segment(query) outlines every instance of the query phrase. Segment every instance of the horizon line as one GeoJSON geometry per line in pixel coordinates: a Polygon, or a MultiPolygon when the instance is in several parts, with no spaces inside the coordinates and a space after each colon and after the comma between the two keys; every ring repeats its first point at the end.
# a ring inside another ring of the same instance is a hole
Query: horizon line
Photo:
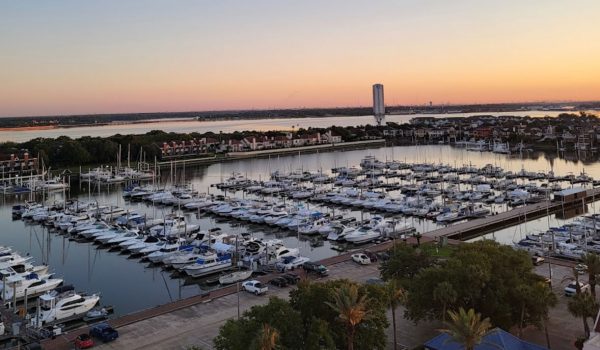
{"type": "MultiPolygon", "coordinates": [[[[119,115],[150,114],[198,113],[209,113],[213,112],[224,113],[230,112],[269,111],[315,110],[322,109],[326,110],[343,109],[372,108],[372,105],[362,106],[335,106],[327,107],[323,106],[307,107],[260,108],[230,109],[187,110],[156,111],[136,112],[109,112],[93,113],[59,114],[37,115],[24,115],[0,116],[0,119],[21,118],[42,118],[55,117],[59,118],[76,117],[89,117],[96,116],[119,115]]],[[[513,102],[496,102],[474,103],[445,103],[428,105],[428,103],[416,104],[409,104],[385,105],[386,108],[416,108],[452,107],[456,107],[504,105],[511,105],[560,104],[573,104],[600,103],[600,100],[557,100],[555,101],[535,101],[513,102]]]]}

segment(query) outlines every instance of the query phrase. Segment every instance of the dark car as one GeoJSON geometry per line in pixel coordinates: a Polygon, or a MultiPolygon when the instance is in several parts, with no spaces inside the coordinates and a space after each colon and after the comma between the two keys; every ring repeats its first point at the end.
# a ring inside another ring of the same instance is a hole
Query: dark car
{"type": "Polygon", "coordinates": [[[294,285],[298,283],[300,279],[300,276],[297,275],[292,273],[287,273],[280,276],[280,277],[285,279],[286,280],[288,284],[294,285]]]}
{"type": "Polygon", "coordinates": [[[324,265],[314,262],[312,262],[308,261],[310,262],[306,262],[303,264],[303,268],[307,273],[313,272],[320,276],[327,276],[329,271],[324,265]]]}
{"type": "Polygon", "coordinates": [[[375,278],[370,278],[366,280],[366,284],[371,285],[384,285],[385,283],[381,278],[373,277],[375,278]]]}
{"type": "Polygon", "coordinates": [[[389,252],[385,251],[383,251],[376,254],[378,260],[385,261],[389,260],[390,259],[390,255],[389,252]]]}
{"type": "Polygon", "coordinates": [[[101,323],[93,326],[90,330],[90,335],[100,339],[104,342],[112,341],[118,338],[118,332],[114,329],[107,323],[101,323]]]}
{"type": "Polygon", "coordinates": [[[281,277],[275,277],[269,281],[269,284],[282,288],[287,286],[288,284],[287,280],[285,278],[281,277]]]}
{"type": "Polygon", "coordinates": [[[378,258],[376,254],[370,251],[366,250],[362,252],[368,256],[372,263],[373,262],[377,262],[378,258]]]}

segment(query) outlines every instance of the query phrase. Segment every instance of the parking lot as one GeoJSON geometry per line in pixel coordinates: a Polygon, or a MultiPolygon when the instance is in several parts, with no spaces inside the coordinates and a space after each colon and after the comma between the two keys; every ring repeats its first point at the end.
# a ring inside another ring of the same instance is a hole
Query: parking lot
{"type": "MultiPolygon", "coordinates": [[[[100,349],[183,349],[191,345],[198,345],[204,349],[213,349],[212,339],[218,334],[219,327],[228,319],[237,317],[238,311],[242,313],[252,306],[267,303],[269,295],[287,298],[292,286],[281,288],[270,285],[267,295],[256,296],[245,292],[229,295],[187,308],[178,310],[119,328],[120,338],[113,342],[96,346],[100,349]]],[[[557,349],[569,349],[578,336],[583,334],[582,322],[569,314],[567,307],[568,297],[564,297],[565,277],[572,276],[572,268],[569,266],[546,263],[536,267],[536,271],[543,276],[548,277],[552,269],[552,287],[558,298],[558,304],[550,313],[550,320],[548,327],[552,348],[557,349]]],[[[403,311],[401,307],[397,313],[397,335],[399,345],[411,348],[421,344],[437,334],[437,330],[443,326],[438,322],[422,322],[416,325],[402,318],[403,311]]],[[[348,260],[329,266],[329,276],[321,280],[345,278],[359,282],[365,282],[371,278],[379,276],[378,264],[362,265],[348,260]]],[[[544,332],[533,327],[528,327],[523,334],[525,339],[544,346],[546,342],[544,332]]],[[[391,349],[393,336],[391,326],[387,331],[391,349]]],[[[587,275],[581,275],[581,281],[587,282],[587,275]]],[[[391,311],[387,316],[391,321],[391,311]]]]}

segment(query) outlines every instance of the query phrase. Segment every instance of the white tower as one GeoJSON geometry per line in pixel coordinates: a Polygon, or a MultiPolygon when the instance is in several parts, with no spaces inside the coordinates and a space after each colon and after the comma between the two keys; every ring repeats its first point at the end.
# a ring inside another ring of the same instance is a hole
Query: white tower
{"type": "Polygon", "coordinates": [[[373,111],[376,122],[379,127],[384,121],[385,115],[384,92],[382,84],[373,84],[373,111]]]}

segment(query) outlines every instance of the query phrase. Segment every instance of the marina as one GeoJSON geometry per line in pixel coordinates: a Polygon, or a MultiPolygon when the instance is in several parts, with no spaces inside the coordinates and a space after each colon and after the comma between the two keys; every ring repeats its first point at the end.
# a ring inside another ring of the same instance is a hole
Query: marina
{"type": "MultiPolygon", "coordinates": [[[[529,221],[530,227],[536,224],[535,218],[549,216],[558,226],[571,223],[571,219],[559,219],[557,213],[564,209],[553,198],[560,190],[582,188],[590,202],[582,213],[592,212],[597,189],[593,189],[594,181],[582,166],[578,174],[560,171],[556,160],[551,171],[543,171],[544,165],[530,172],[532,160],[500,154],[493,155],[445,146],[423,146],[418,152],[410,154],[414,147],[372,148],[366,158],[365,151],[343,151],[238,160],[205,166],[171,167],[156,178],[111,183],[97,181],[95,177],[110,177],[113,172],[96,171],[73,183],[68,193],[63,190],[49,191],[44,195],[46,206],[17,197],[5,197],[1,212],[15,220],[7,222],[11,229],[3,234],[7,245],[15,246],[56,269],[65,280],[87,291],[101,292],[103,304],[114,306],[115,326],[128,319],[140,319],[139,312],[162,304],[169,311],[181,300],[201,301],[233,289],[231,282],[253,277],[263,279],[276,269],[294,267],[294,261],[326,261],[337,258],[346,259],[351,252],[374,244],[385,248],[387,240],[408,240],[439,241],[446,236],[451,243],[496,231],[529,221]],[[455,153],[455,159],[465,158],[463,165],[444,164],[428,157],[428,151],[455,153]],[[124,288],[110,288],[115,277],[126,283],[124,288]],[[87,268],[73,262],[74,257],[87,263],[87,268]],[[406,155],[403,160],[394,160],[394,154],[406,155]],[[135,298],[141,292],[146,298],[135,298]]],[[[504,240],[507,244],[518,244],[523,237],[504,240]]],[[[542,224],[537,231],[550,229],[542,224]]],[[[547,256],[547,248],[540,253],[547,256]]]]}

